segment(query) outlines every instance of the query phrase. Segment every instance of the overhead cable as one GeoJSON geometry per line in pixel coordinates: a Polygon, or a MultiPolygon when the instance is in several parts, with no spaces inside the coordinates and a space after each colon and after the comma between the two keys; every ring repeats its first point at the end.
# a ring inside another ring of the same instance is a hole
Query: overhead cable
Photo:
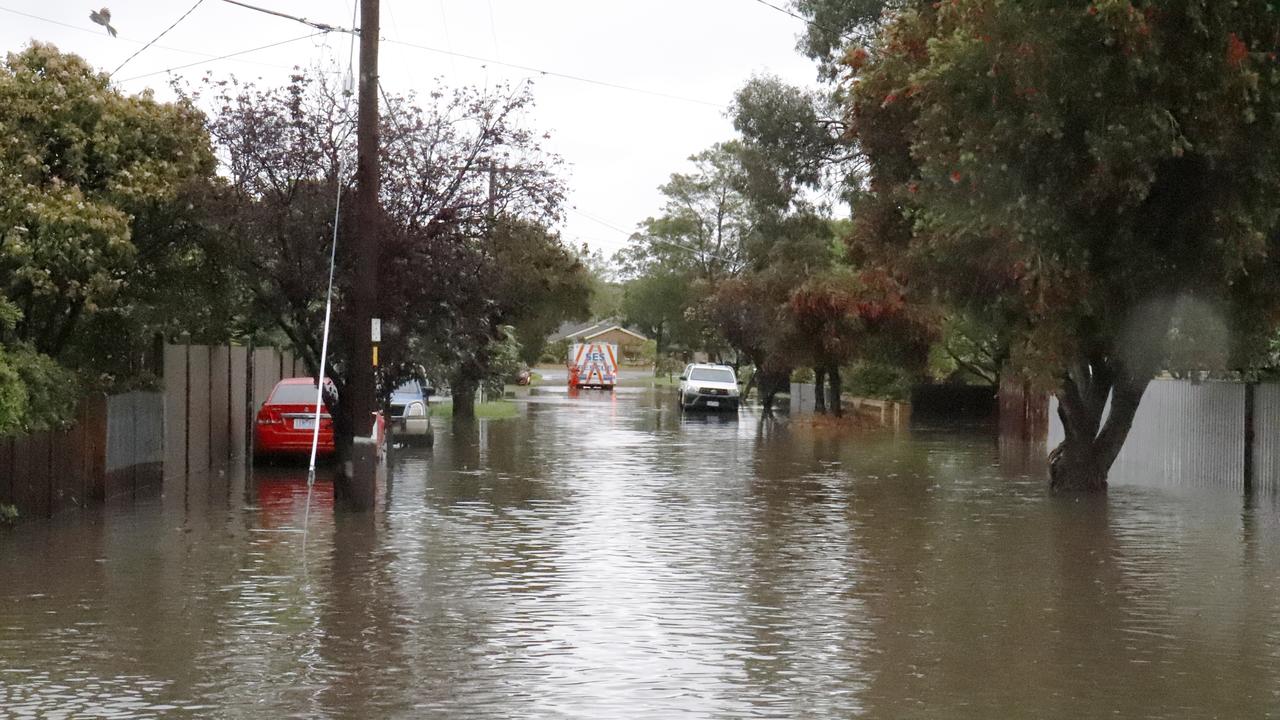
{"type": "Polygon", "coordinates": [[[113,76],[123,68],[128,63],[150,47],[156,42],[180,23],[205,1],[203,0],[197,0],[190,8],[173,23],[154,38],[127,58],[108,75],[113,76]]]}
{"type": "MultiPolygon", "coordinates": [[[[84,27],[5,7],[0,7],[0,11],[9,13],[46,23],[63,27],[77,31],[92,34],[96,36],[100,33],[84,27]]],[[[207,58],[211,61],[223,59],[230,56],[218,56],[213,54],[185,48],[155,44],[154,47],[170,51],[207,58]]],[[[241,62],[269,67],[277,67],[288,70],[287,66],[283,66],[249,60],[241,60],[241,62]]],[[[143,41],[120,36],[116,40],[142,45],[143,41]]],[[[189,67],[201,63],[194,63],[183,67],[189,67]]]]}
{"type": "Polygon", "coordinates": [[[358,28],[344,28],[310,20],[304,17],[295,16],[242,2],[238,0],[222,0],[225,2],[259,12],[272,15],[297,22],[325,32],[359,33],[358,28]]]}
{"type": "Polygon", "coordinates": [[[820,23],[796,13],[783,7],[779,6],[765,0],[754,0],[758,3],[774,10],[780,12],[809,25],[835,34],[846,41],[852,41],[853,39],[843,32],[831,26],[820,23]]]}
{"type": "Polygon", "coordinates": [[[172,67],[123,79],[119,82],[129,82],[135,80],[202,65],[251,53],[296,42],[302,40],[316,37],[325,33],[321,31],[289,39],[210,58],[205,60],[172,67]]]}
{"type": "Polygon", "coordinates": [[[729,108],[725,104],[671,94],[659,91],[631,86],[524,65],[496,60],[492,59],[383,37],[383,42],[466,59],[535,73],[545,76],[554,77],[627,91],[712,107],[724,110],[729,108]]]}

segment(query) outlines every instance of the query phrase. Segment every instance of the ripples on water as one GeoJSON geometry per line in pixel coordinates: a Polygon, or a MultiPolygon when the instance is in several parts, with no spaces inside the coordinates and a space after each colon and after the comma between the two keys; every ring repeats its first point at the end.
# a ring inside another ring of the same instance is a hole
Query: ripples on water
{"type": "Polygon", "coordinates": [[[681,417],[669,396],[622,394],[534,398],[522,418],[439,435],[435,450],[399,453],[377,513],[333,515],[331,484],[318,484],[304,544],[305,481],[296,469],[260,471],[253,483],[219,477],[170,488],[162,499],[25,526],[0,537],[0,715],[63,717],[703,717],[1260,717],[1278,707],[1277,522],[1270,501],[1244,508],[1238,498],[1118,486],[1106,500],[1049,499],[1038,462],[976,434],[866,432],[846,437],[743,417],[681,417]]]}

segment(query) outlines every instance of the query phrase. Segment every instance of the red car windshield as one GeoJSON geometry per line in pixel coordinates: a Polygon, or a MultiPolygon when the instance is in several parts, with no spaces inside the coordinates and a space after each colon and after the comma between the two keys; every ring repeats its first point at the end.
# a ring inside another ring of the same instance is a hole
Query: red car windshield
{"type": "Polygon", "coordinates": [[[299,404],[314,405],[317,395],[317,389],[314,385],[298,384],[286,384],[277,387],[269,402],[278,405],[295,405],[299,404]]]}

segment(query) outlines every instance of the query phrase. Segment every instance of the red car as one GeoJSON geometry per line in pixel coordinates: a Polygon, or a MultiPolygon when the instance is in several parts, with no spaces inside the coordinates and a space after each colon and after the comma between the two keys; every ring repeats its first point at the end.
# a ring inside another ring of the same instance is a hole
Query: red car
{"type": "MultiPolygon", "coordinates": [[[[258,412],[255,425],[255,455],[309,455],[315,427],[317,390],[314,378],[303,377],[282,379],[275,387],[258,412]]],[[[322,406],[317,451],[320,456],[332,455],[334,451],[334,440],[331,416],[322,406]]]]}

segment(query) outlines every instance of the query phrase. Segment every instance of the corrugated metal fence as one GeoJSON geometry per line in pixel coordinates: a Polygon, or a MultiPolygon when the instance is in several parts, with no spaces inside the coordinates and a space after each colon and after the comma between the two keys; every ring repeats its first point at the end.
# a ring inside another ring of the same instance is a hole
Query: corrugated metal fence
{"type": "MultiPolygon", "coordinates": [[[[1187,487],[1210,487],[1244,493],[1248,470],[1254,490],[1268,495],[1280,492],[1280,385],[1269,384],[1253,386],[1251,461],[1246,465],[1246,427],[1248,386],[1242,383],[1189,381],[1161,379],[1152,382],[1143,397],[1128,438],[1110,474],[1110,482],[1187,487]]],[[[1050,400],[1049,448],[1055,447],[1064,437],[1056,399],[1050,400]]]]}

